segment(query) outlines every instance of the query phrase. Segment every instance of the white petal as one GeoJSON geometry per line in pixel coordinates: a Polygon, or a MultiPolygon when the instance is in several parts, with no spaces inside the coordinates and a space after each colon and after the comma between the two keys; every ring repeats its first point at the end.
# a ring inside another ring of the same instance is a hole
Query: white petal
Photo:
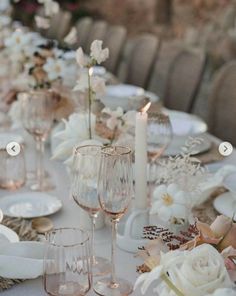
{"type": "Polygon", "coordinates": [[[182,204],[186,204],[187,202],[187,194],[183,191],[178,191],[177,193],[173,195],[174,200],[178,203],[182,204]]]}
{"type": "Polygon", "coordinates": [[[147,278],[141,288],[141,292],[143,295],[146,294],[147,291],[149,287],[152,283],[154,281],[158,280],[162,273],[163,268],[162,266],[158,266],[152,270],[149,274],[147,278]]]}
{"type": "Polygon", "coordinates": [[[177,192],[179,191],[179,188],[177,184],[173,183],[169,185],[167,189],[167,192],[172,196],[174,196],[176,193],[177,192]]]}
{"type": "Polygon", "coordinates": [[[149,287],[152,283],[153,281],[158,280],[159,277],[161,276],[163,268],[162,266],[158,266],[151,271],[152,272],[146,273],[145,273],[139,276],[139,277],[135,283],[134,288],[134,290],[136,290],[138,286],[142,284],[141,291],[142,294],[144,295],[149,287]]]}
{"type": "Polygon", "coordinates": [[[185,206],[177,204],[172,204],[174,205],[170,206],[172,214],[173,217],[177,218],[181,218],[185,219],[187,215],[187,210],[185,206]]]}
{"type": "Polygon", "coordinates": [[[151,215],[156,214],[158,214],[160,209],[160,208],[163,204],[161,200],[159,200],[155,201],[152,205],[151,210],[150,208],[150,213],[151,215]]]}
{"type": "Polygon", "coordinates": [[[163,206],[161,207],[160,207],[158,211],[158,215],[160,218],[162,220],[166,222],[170,220],[172,212],[170,207],[168,206],[163,206]]]}
{"type": "Polygon", "coordinates": [[[156,199],[160,199],[164,196],[163,195],[167,193],[167,186],[163,184],[161,185],[156,187],[153,193],[153,198],[156,199]]]}

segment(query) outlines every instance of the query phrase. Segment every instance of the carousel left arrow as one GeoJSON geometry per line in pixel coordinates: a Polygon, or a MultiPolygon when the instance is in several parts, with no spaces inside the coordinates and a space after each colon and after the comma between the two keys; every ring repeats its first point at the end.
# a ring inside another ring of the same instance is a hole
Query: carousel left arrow
{"type": "Polygon", "coordinates": [[[16,142],[12,142],[8,143],[6,147],[7,153],[11,156],[16,156],[20,153],[21,149],[20,144],[16,142]]]}

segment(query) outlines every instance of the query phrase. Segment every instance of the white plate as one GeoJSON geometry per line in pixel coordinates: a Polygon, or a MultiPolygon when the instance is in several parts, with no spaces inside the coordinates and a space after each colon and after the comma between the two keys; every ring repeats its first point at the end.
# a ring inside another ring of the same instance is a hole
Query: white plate
{"type": "Polygon", "coordinates": [[[8,143],[13,141],[23,145],[24,141],[23,137],[18,134],[13,132],[8,132],[10,133],[0,133],[0,146],[1,148],[5,148],[6,147],[8,143]]]}
{"type": "Polygon", "coordinates": [[[19,240],[19,236],[11,229],[3,225],[0,225],[0,243],[5,242],[13,242],[11,243],[18,242],[19,240]]]}
{"type": "Polygon", "coordinates": [[[181,136],[190,136],[202,133],[205,133],[207,130],[207,125],[202,119],[195,115],[186,113],[185,112],[170,110],[165,109],[162,111],[168,115],[169,115],[173,130],[174,135],[181,136]]]}
{"type": "MultiPolygon", "coordinates": [[[[209,151],[212,146],[211,140],[207,136],[206,134],[201,134],[203,135],[198,135],[197,138],[201,138],[203,140],[200,144],[196,144],[196,145],[194,148],[194,149],[191,154],[193,157],[194,155],[196,156],[202,153],[209,151]]],[[[182,152],[182,148],[185,143],[185,140],[187,140],[187,138],[182,140],[183,141],[176,140],[176,137],[174,137],[171,143],[164,153],[164,155],[169,156],[174,156],[182,152]]],[[[193,136],[192,136],[193,138],[195,137],[193,136]]]]}
{"type": "Polygon", "coordinates": [[[219,213],[229,217],[232,218],[234,217],[234,220],[236,220],[236,193],[230,192],[226,192],[217,197],[214,201],[213,204],[215,208],[219,213]]]}
{"type": "Polygon", "coordinates": [[[179,111],[164,109],[163,112],[169,115],[173,130],[173,138],[171,143],[164,154],[169,155],[175,155],[180,153],[182,148],[188,139],[189,137],[193,137],[201,138],[204,140],[201,144],[196,146],[194,155],[205,152],[211,148],[211,142],[205,134],[207,130],[207,125],[202,119],[195,115],[179,111]]]}
{"type": "Polygon", "coordinates": [[[3,213],[1,209],[0,210],[0,224],[2,222],[3,218],[3,213]]]}
{"type": "Polygon", "coordinates": [[[5,215],[12,217],[32,218],[50,215],[60,210],[62,206],[62,202],[54,196],[45,193],[35,192],[28,192],[26,193],[18,193],[6,196],[0,199],[0,207],[5,215]]]}
{"type": "Polygon", "coordinates": [[[236,173],[233,173],[231,174],[224,179],[223,184],[224,186],[232,192],[234,192],[236,196],[236,173]]]}
{"type": "Polygon", "coordinates": [[[117,107],[121,107],[125,110],[134,110],[138,108],[139,106],[139,102],[145,98],[143,97],[147,97],[149,98],[151,102],[156,102],[159,98],[154,93],[146,91],[142,88],[133,85],[125,84],[119,84],[117,85],[110,85],[106,87],[106,93],[101,99],[101,100],[105,105],[106,106],[112,109],[116,109],[117,107]]]}
{"type": "Polygon", "coordinates": [[[117,85],[110,85],[106,87],[106,95],[113,97],[117,97],[121,98],[128,97],[144,95],[145,92],[143,88],[132,85],[126,84],[119,84],[117,85]]]}
{"type": "Polygon", "coordinates": [[[106,73],[106,68],[102,66],[94,66],[93,69],[93,74],[99,76],[104,76],[106,73]]]}

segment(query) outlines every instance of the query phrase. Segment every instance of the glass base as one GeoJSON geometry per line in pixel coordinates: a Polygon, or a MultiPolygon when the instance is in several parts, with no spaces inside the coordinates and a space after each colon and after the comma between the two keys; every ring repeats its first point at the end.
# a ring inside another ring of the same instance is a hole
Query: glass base
{"type": "Polygon", "coordinates": [[[55,189],[55,185],[50,182],[49,180],[45,179],[44,178],[43,183],[41,187],[40,184],[36,183],[37,184],[32,184],[30,187],[31,190],[34,191],[50,191],[55,189]]]}
{"type": "Polygon", "coordinates": [[[103,276],[107,274],[111,273],[111,264],[109,260],[105,258],[99,257],[95,257],[92,266],[92,272],[94,277],[97,276],[103,276]]]}
{"type": "MultiPolygon", "coordinates": [[[[27,171],[26,177],[27,179],[27,181],[33,182],[31,181],[36,181],[36,171],[32,171],[34,170],[30,171],[27,171]]],[[[45,171],[44,176],[45,180],[46,179],[50,178],[50,176],[49,172],[45,171]]]]}
{"type": "Polygon", "coordinates": [[[133,292],[133,288],[132,284],[125,280],[118,278],[115,284],[111,282],[111,278],[105,278],[100,280],[94,284],[93,288],[96,294],[103,296],[125,296],[130,294],[133,292]]]}

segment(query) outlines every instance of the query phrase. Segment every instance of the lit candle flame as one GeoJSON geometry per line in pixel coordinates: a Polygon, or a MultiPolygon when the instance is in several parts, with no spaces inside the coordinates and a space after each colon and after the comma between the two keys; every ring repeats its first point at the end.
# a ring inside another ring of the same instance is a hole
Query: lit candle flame
{"type": "Polygon", "coordinates": [[[93,74],[93,67],[89,68],[89,75],[92,76],[93,74]]]}
{"type": "Polygon", "coordinates": [[[141,110],[142,115],[143,114],[147,112],[149,109],[151,105],[151,102],[147,103],[141,110]]]}

